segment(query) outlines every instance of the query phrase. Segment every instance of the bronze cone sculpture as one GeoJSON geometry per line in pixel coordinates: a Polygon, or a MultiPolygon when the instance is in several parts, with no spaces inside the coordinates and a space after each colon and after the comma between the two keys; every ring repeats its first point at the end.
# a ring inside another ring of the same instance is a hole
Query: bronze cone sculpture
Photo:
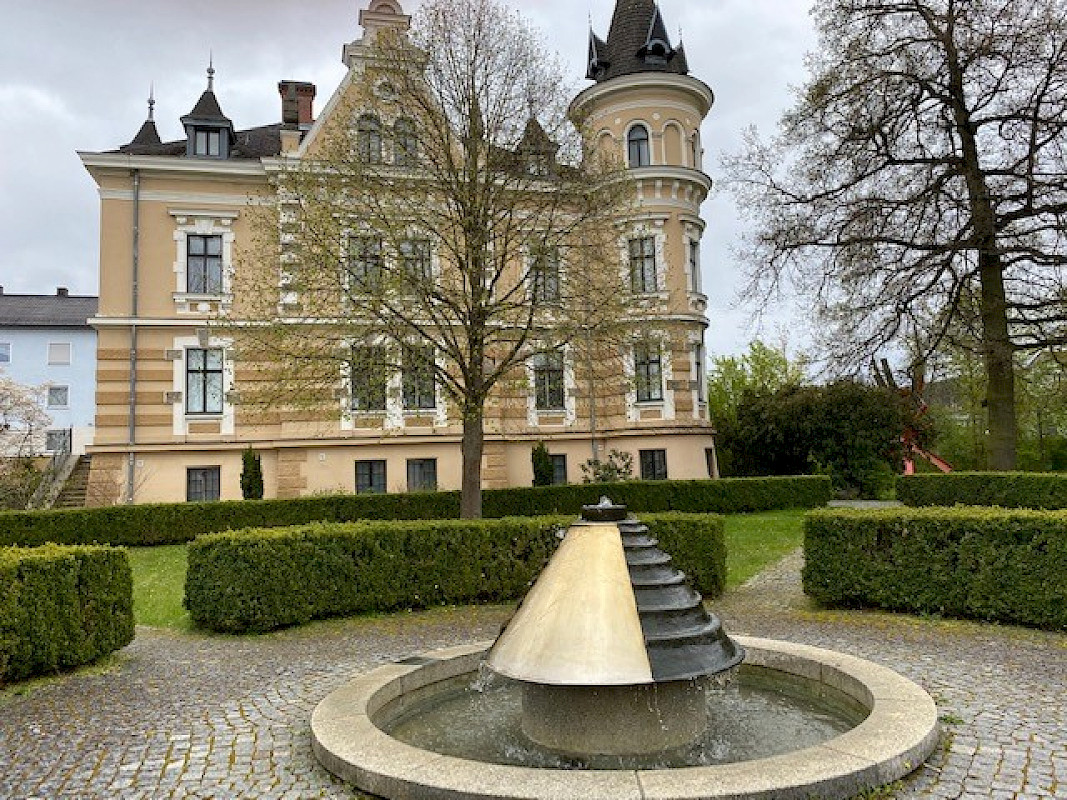
{"type": "Polygon", "coordinates": [[[744,657],[743,650],[726,635],[719,621],[705,610],[702,600],[640,521],[627,518],[625,506],[612,505],[605,497],[598,506],[584,506],[582,520],[573,525],[487,656],[487,664],[493,671],[524,683],[523,730],[532,740],[563,753],[574,755],[624,755],[656,752],[688,744],[706,728],[706,678],[735,668],[744,657]]]}

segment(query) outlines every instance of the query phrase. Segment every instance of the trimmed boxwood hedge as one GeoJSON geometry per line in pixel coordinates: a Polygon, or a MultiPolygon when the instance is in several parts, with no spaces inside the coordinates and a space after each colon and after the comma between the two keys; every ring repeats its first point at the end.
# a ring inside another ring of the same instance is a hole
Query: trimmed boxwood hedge
{"type": "Polygon", "coordinates": [[[1010,508],[1067,509],[1067,474],[1007,472],[955,472],[946,474],[922,474],[897,477],[897,498],[909,506],[949,506],[953,505],[996,506],[1010,508]]]}
{"type": "MultiPolygon", "coordinates": [[[[337,522],[373,519],[453,519],[459,516],[459,492],[422,492],[390,495],[359,494],[319,496],[279,500],[130,505],[101,508],[0,513],[0,544],[31,546],[52,542],[67,544],[97,543],[128,546],[168,544],[190,541],[201,534],[252,527],[283,527],[316,521],[337,522]]],[[[490,518],[560,514],[578,515],[581,504],[595,503],[604,494],[638,512],[738,513],[787,508],[812,508],[825,505],[830,496],[830,480],[824,476],[797,476],[689,481],[638,481],[608,484],[582,484],[490,490],[483,491],[483,517],[490,518]]]]}
{"type": "Polygon", "coordinates": [[[129,643],[134,635],[131,570],[125,551],[107,547],[69,547],[48,545],[36,548],[0,547],[0,683],[86,664],[129,643]]]}
{"type": "Polygon", "coordinates": [[[1055,629],[1067,629],[1067,512],[960,507],[954,508],[892,509],[873,511],[825,510],[808,513],[805,523],[805,562],[803,582],[805,592],[826,606],[868,607],[1006,622],[1055,629]]]}
{"type": "MultiPolygon", "coordinates": [[[[190,545],[184,603],[196,625],[226,632],[259,632],[330,616],[454,604],[513,602],[521,598],[554,550],[558,533],[572,518],[507,518],[498,520],[317,523],[282,529],[254,529],[201,536],[190,545]]],[[[722,518],[715,515],[641,515],[681,569],[685,570],[695,586],[707,596],[720,595],[725,582],[725,549],[722,518]]]]}

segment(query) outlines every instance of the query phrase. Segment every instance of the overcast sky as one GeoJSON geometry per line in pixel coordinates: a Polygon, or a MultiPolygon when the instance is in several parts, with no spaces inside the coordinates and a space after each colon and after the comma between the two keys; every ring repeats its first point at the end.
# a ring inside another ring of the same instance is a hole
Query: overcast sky
{"type": "MultiPolygon", "coordinates": [[[[190,110],[205,87],[205,70],[211,53],[216,71],[215,90],[223,110],[239,129],[280,121],[280,102],[275,84],[281,79],[309,80],[318,86],[317,113],[345,74],[340,59],[342,45],[359,37],[358,12],[369,0],[183,0],[41,0],[15,3],[5,11],[0,60],[0,283],[8,293],[52,293],[58,285],[82,295],[98,292],[98,200],[93,182],[75,152],[111,150],[131,140],[145,118],[149,84],[154,84],[157,126],[164,141],[185,138],[178,118],[190,110]]],[[[738,150],[741,131],[751,123],[771,134],[782,110],[791,102],[790,86],[804,81],[803,56],[815,43],[806,0],[659,0],[672,40],[681,30],[692,74],[712,86],[717,101],[704,125],[705,169],[716,179],[720,152],[738,150]]],[[[746,324],[752,308],[737,300],[738,276],[731,253],[740,227],[729,194],[715,191],[702,210],[709,225],[703,251],[704,287],[710,298],[708,348],[711,355],[741,352],[757,332],[746,324]]],[[[574,73],[576,87],[582,87],[590,15],[596,32],[605,38],[615,0],[505,0],[533,22],[574,73]]],[[[787,340],[795,353],[804,323],[799,315],[776,312],[758,333],[777,344],[787,340]]],[[[416,0],[400,0],[409,13],[416,0]]]]}

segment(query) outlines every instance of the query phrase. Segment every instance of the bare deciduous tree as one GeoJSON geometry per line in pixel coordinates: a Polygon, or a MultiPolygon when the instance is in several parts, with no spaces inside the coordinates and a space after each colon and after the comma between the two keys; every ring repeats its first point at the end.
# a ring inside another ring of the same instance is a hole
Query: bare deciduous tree
{"type": "Polygon", "coordinates": [[[756,286],[774,291],[787,276],[815,302],[834,356],[861,363],[904,333],[919,335],[929,353],[955,328],[973,327],[980,341],[986,375],[991,468],[1012,469],[1016,445],[1013,353],[1062,344],[1067,336],[1067,299],[1063,272],[1067,256],[1064,222],[1067,211],[1067,7],[1062,0],[820,0],[815,11],[821,43],[809,62],[810,75],[773,144],[763,143],[752,133],[742,154],[729,160],[728,172],[756,226],[746,248],[756,286]]]}
{"type": "Polygon", "coordinates": [[[398,393],[405,409],[436,415],[440,390],[462,421],[462,515],[480,516],[485,407],[494,388],[525,374],[527,360],[605,338],[627,315],[616,223],[632,194],[619,166],[593,153],[578,121],[567,119],[569,93],[558,65],[524,21],[492,0],[428,0],[417,12],[410,32],[379,31],[363,71],[353,71],[345,97],[301,159],[293,159],[276,173],[277,202],[267,204],[257,225],[259,242],[240,259],[236,279],[235,333],[240,350],[261,360],[266,395],[336,410],[337,388],[345,384],[355,413],[385,411],[388,392],[398,393]]]}

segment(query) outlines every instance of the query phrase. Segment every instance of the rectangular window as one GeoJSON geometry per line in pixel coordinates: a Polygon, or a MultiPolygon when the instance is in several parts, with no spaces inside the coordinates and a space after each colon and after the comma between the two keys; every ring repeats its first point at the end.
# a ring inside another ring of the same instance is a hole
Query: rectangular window
{"type": "Polygon", "coordinates": [[[203,467],[187,468],[187,501],[193,502],[216,501],[220,499],[220,467],[215,466],[211,467],[203,467]]]}
{"type": "Polygon", "coordinates": [[[218,295],[222,293],[222,235],[194,235],[190,234],[187,238],[187,269],[186,292],[193,294],[218,295]]]}
{"type": "Polygon", "coordinates": [[[552,481],[554,485],[563,485],[567,484],[567,470],[566,455],[562,454],[552,454],[550,457],[553,469],[553,477],[552,481]]]}
{"type": "Polygon", "coordinates": [[[421,283],[431,278],[431,245],[429,240],[421,239],[408,239],[401,242],[399,248],[402,269],[405,277],[408,281],[415,283],[421,283]]]}
{"type": "Polygon", "coordinates": [[[433,491],[437,489],[437,460],[433,458],[426,458],[422,459],[407,459],[407,479],[408,491],[433,491]]]}
{"type": "Polygon", "coordinates": [[[69,453],[71,450],[71,429],[65,429],[63,430],[52,430],[46,431],[46,450],[53,453],[69,453]]]}
{"type": "Polygon", "coordinates": [[[689,261],[689,270],[690,290],[696,293],[700,292],[701,288],[700,273],[700,243],[696,240],[690,240],[688,249],[689,261]]]}
{"type": "Polygon", "coordinates": [[[415,166],[418,162],[418,140],[416,127],[412,120],[401,118],[394,124],[394,163],[398,166],[415,166]]]}
{"type": "Polygon", "coordinates": [[[11,343],[7,342],[0,342],[0,363],[11,363],[11,343]]]}
{"type": "Polygon", "coordinates": [[[190,348],[186,350],[186,414],[220,414],[223,410],[223,351],[219,349],[190,348]]]}
{"type": "Polygon", "coordinates": [[[221,133],[219,130],[199,129],[195,131],[194,150],[194,155],[212,156],[217,157],[221,155],[221,133]]]}
{"type": "Polygon", "coordinates": [[[383,271],[382,242],[381,237],[371,236],[355,236],[350,238],[349,247],[349,274],[353,284],[353,288],[359,291],[375,291],[381,286],[383,271]]]}
{"type": "Polygon", "coordinates": [[[656,266],[655,241],[654,237],[642,237],[629,240],[630,273],[632,290],[636,293],[652,293],[658,290],[656,266]]]}
{"type": "Polygon", "coordinates": [[[707,401],[707,386],[705,349],[703,343],[693,345],[695,370],[695,376],[698,402],[703,403],[707,401]]]}
{"type": "Polygon", "coordinates": [[[434,350],[429,347],[409,347],[404,350],[402,362],[403,405],[406,410],[432,409],[436,408],[434,365],[434,350]]]}
{"type": "Polygon", "coordinates": [[[656,449],[652,450],[639,450],[640,470],[642,480],[665,480],[668,478],[666,458],[666,452],[662,449],[656,449]]]}
{"type": "Polygon", "coordinates": [[[564,369],[563,354],[559,352],[537,354],[531,359],[534,375],[535,407],[540,410],[562,410],[564,406],[564,369]]]}
{"type": "Polygon", "coordinates": [[[663,397],[661,356],[658,345],[639,344],[634,346],[634,360],[637,402],[646,402],[661,401],[663,397]]]}
{"type": "Polygon", "coordinates": [[[352,360],[350,365],[351,397],[351,410],[356,411],[384,411],[386,407],[386,393],[388,374],[388,364],[385,348],[378,346],[357,346],[352,348],[352,360]]]}
{"type": "Polygon", "coordinates": [[[552,303],[560,301],[560,268],[559,253],[557,248],[539,248],[534,253],[530,270],[531,298],[534,303],[552,303]]]}
{"type": "Polygon", "coordinates": [[[356,460],[355,465],[356,493],[386,493],[387,489],[386,476],[386,460],[356,460]]]}
{"type": "Polygon", "coordinates": [[[72,356],[72,348],[70,342],[54,342],[48,344],[47,355],[47,363],[50,365],[67,365],[71,364],[72,356]]]}
{"type": "Polygon", "coordinates": [[[60,385],[58,386],[50,386],[47,390],[47,407],[53,409],[60,409],[69,407],[69,387],[60,385]]]}

